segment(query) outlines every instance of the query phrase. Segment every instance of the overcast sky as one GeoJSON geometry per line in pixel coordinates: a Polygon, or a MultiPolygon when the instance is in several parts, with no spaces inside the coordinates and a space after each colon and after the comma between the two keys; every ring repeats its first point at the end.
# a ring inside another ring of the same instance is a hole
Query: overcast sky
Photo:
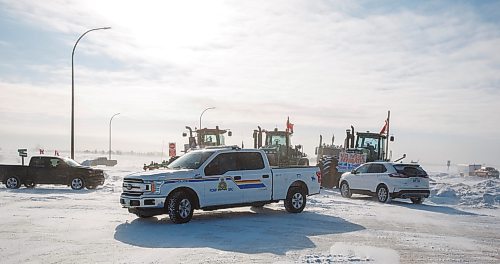
{"type": "Polygon", "coordinates": [[[442,164],[447,162],[500,164],[500,42],[500,1],[316,1],[312,0],[266,1],[82,1],[60,0],[54,1],[0,0],[0,149],[41,146],[47,149],[70,150],[71,82],[71,51],[78,37],[88,29],[109,26],[113,29],[90,32],[78,44],[75,54],[75,146],[77,150],[107,149],[110,116],[118,112],[122,113],[113,120],[113,149],[161,152],[163,142],[176,142],[180,148],[187,140],[181,136],[185,126],[198,127],[200,113],[207,107],[217,107],[203,114],[203,127],[231,128],[233,135],[226,143],[252,146],[252,131],[259,125],[267,129],[277,127],[284,130],[287,117],[295,124],[294,144],[303,144],[311,157],[322,133],[328,139],[335,133],[337,144],[342,144],[346,130],[351,124],[361,131],[380,131],[387,114],[391,109],[391,132],[397,140],[391,145],[394,157],[406,153],[409,160],[442,164]]]}

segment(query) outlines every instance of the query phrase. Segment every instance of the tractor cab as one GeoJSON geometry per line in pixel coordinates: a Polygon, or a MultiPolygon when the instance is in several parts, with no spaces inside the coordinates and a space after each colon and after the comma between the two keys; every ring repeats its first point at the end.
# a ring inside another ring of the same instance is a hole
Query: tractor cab
{"type": "MultiPolygon", "coordinates": [[[[355,153],[359,153],[366,154],[366,162],[379,161],[388,160],[388,156],[386,152],[387,136],[382,134],[377,133],[365,132],[358,132],[354,133],[354,127],[351,126],[351,130],[346,130],[346,134],[345,147],[347,152],[355,153]]],[[[391,136],[390,140],[392,141],[395,139],[391,136]]]]}
{"type": "Polygon", "coordinates": [[[309,161],[306,157],[306,154],[301,152],[302,146],[298,145],[292,147],[291,140],[292,132],[288,131],[280,131],[276,128],[270,131],[263,130],[258,126],[258,130],[254,130],[254,148],[262,149],[267,155],[271,166],[281,166],[279,167],[298,165],[309,165],[309,161]],[[262,143],[262,136],[265,132],[265,139],[262,143]]]}
{"type": "MultiPolygon", "coordinates": [[[[225,134],[227,133],[228,136],[232,136],[232,132],[228,130],[220,129],[217,125],[215,129],[208,128],[198,129],[193,131],[190,127],[186,126],[189,132],[189,140],[187,145],[185,145],[185,152],[189,149],[210,147],[223,146],[225,145],[225,134]],[[196,136],[192,135],[196,132],[196,136]]],[[[183,136],[186,137],[188,133],[183,133],[183,136]]]]}
{"type": "Polygon", "coordinates": [[[279,131],[276,127],[274,131],[266,131],[266,135],[265,146],[280,146],[289,147],[290,145],[290,139],[291,133],[286,131],[279,131]]]}

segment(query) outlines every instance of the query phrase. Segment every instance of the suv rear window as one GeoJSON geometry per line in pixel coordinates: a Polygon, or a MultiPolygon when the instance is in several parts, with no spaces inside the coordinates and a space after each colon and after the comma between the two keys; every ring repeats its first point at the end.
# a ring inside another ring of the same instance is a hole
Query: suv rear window
{"type": "Polygon", "coordinates": [[[394,167],[398,173],[403,174],[409,177],[424,177],[428,176],[426,172],[418,165],[394,165],[394,167]]]}

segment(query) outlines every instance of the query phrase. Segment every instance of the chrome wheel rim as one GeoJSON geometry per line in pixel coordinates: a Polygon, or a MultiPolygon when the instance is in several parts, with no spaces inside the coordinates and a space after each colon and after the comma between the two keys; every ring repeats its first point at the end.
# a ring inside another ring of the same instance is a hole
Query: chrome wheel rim
{"type": "Polygon", "coordinates": [[[295,193],[292,198],[292,206],[296,209],[298,209],[302,207],[303,203],[303,197],[301,193],[295,193]]]}
{"type": "Polygon", "coordinates": [[[189,200],[187,199],[183,199],[179,204],[179,214],[182,218],[186,218],[190,215],[191,211],[191,204],[189,200]]]}
{"type": "Polygon", "coordinates": [[[343,185],[342,183],[341,190],[343,196],[346,197],[348,196],[348,188],[347,184],[344,183],[343,185]]]}
{"type": "Polygon", "coordinates": [[[18,182],[16,178],[8,178],[6,182],[6,186],[9,188],[15,188],[18,184],[18,182]]]}
{"type": "Polygon", "coordinates": [[[81,179],[80,178],[76,178],[74,179],[73,179],[71,184],[74,189],[81,189],[83,187],[83,183],[81,179]]]}
{"type": "Polygon", "coordinates": [[[385,188],[380,188],[378,192],[378,195],[379,201],[385,201],[387,198],[387,192],[385,188]]]}

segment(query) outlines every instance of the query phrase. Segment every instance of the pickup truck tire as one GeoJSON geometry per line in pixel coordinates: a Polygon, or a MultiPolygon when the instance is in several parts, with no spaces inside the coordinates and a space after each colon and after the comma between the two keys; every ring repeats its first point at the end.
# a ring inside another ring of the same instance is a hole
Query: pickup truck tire
{"type": "Polygon", "coordinates": [[[352,195],[352,193],[348,184],[346,181],[343,181],[340,187],[340,192],[342,197],[346,198],[350,198],[352,195]]]}
{"type": "Polygon", "coordinates": [[[299,213],[303,211],[306,205],[306,194],[303,188],[297,187],[293,187],[288,190],[286,200],[285,198],[284,204],[286,211],[290,212],[291,213],[299,213]]]}
{"type": "Polygon", "coordinates": [[[413,204],[422,204],[425,199],[426,198],[420,197],[418,198],[410,198],[410,200],[411,200],[413,204]]]}
{"type": "Polygon", "coordinates": [[[26,181],[25,183],[24,181],[24,186],[27,188],[31,188],[29,189],[35,188],[36,184],[34,181],[26,181]]]}
{"type": "Polygon", "coordinates": [[[183,191],[176,191],[171,197],[168,201],[168,212],[170,220],[174,223],[179,224],[186,223],[190,221],[193,215],[194,208],[193,199],[190,195],[183,191]]]}
{"type": "Polygon", "coordinates": [[[12,189],[16,189],[20,188],[21,184],[21,183],[18,177],[14,176],[9,176],[11,177],[7,177],[6,181],[5,179],[5,184],[7,188],[12,189]]]}
{"type": "Polygon", "coordinates": [[[80,177],[76,177],[72,179],[70,183],[70,187],[74,190],[80,190],[85,187],[84,180],[80,177]]]}

